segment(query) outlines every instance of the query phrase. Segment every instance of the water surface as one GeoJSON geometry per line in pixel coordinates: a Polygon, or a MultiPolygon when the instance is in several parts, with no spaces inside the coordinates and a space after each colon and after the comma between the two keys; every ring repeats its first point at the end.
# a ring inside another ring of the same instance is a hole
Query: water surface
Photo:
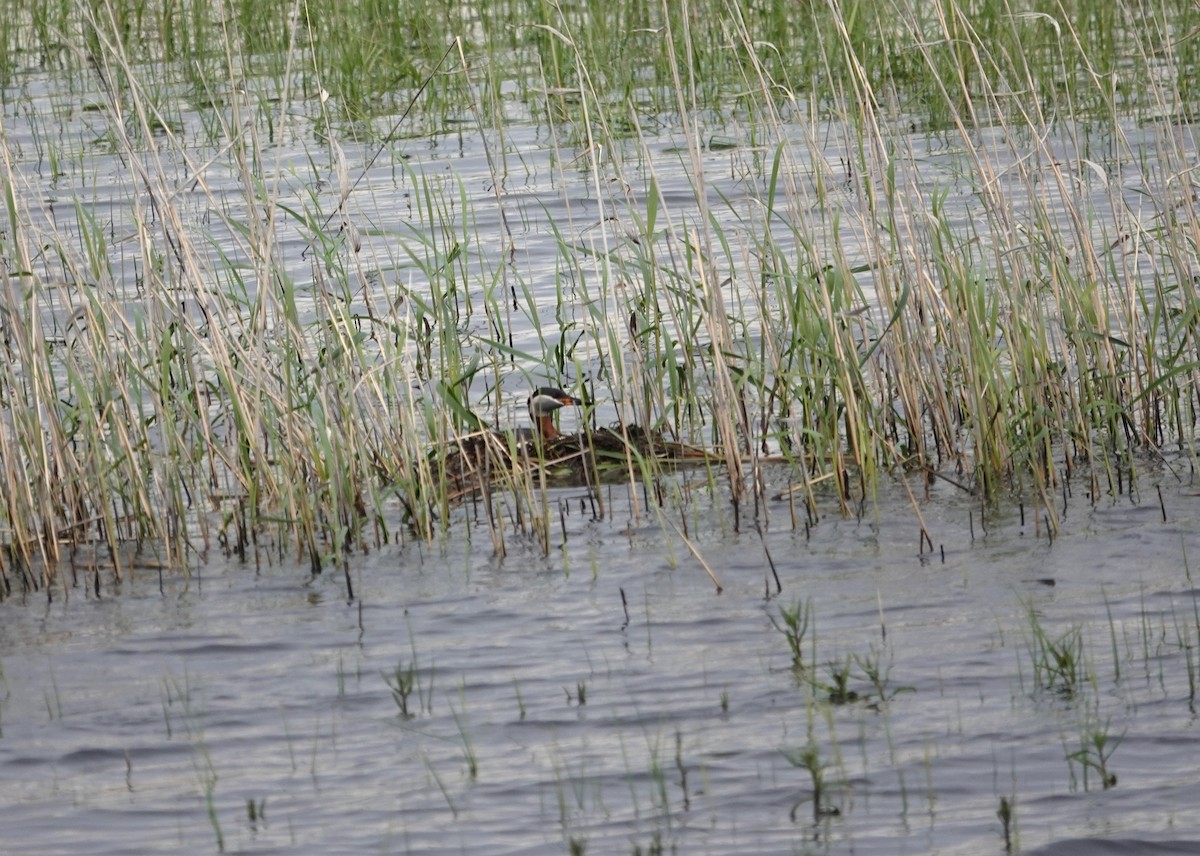
{"type": "Polygon", "coordinates": [[[591,852],[740,852],[1003,853],[1000,799],[1013,803],[1017,841],[1025,849],[1051,853],[1196,852],[1200,839],[1194,811],[1196,722],[1189,681],[1200,624],[1187,562],[1197,549],[1195,492],[1163,474],[1166,522],[1156,499],[1119,497],[1068,507],[1063,530],[1052,543],[1012,508],[986,518],[943,485],[920,503],[937,551],[918,553],[917,526],[896,487],[863,519],[822,518],[809,532],[791,530],[782,500],[765,535],[731,532],[719,498],[691,509],[693,542],[724,584],[720,596],[677,535],[620,501],[603,521],[578,512],[577,490],[552,495],[567,511],[548,557],[530,540],[509,536],[507,557],[497,560],[483,538],[386,549],[354,561],[355,602],[334,572],[307,581],[301,566],[212,565],[160,593],[156,575],[143,573],[99,600],[82,587],[0,604],[0,646],[4,675],[0,749],[1,839],[38,853],[213,852],[221,842],[228,852],[566,853],[573,842],[591,852]],[[1073,694],[1034,685],[1032,613],[1049,638],[1080,630],[1084,678],[1073,694]],[[783,604],[811,602],[810,668],[794,671],[786,641],[770,620],[783,604]],[[848,684],[861,700],[830,703],[831,665],[857,653],[886,667],[888,698],[882,701],[856,667],[848,684]],[[1114,788],[1068,757],[1093,732],[1111,736],[1114,788]],[[813,819],[812,778],[785,755],[812,744],[824,768],[826,813],[813,819]],[[403,717],[386,680],[415,662],[415,685],[403,717]],[[784,592],[764,600],[768,551],[777,566],[784,592]]]}
{"type": "MultiPolygon", "coordinates": [[[[1030,506],[987,507],[944,481],[909,485],[933,544],[923,546],[909,492],[889,480],[849,518],[825,495],[810,526],[785,499],[774,499],[735,529],[728,500],[697,472],[668,477],[690,500],[647,510],[644,493],[606,487],[607,515],[597,518],[580,488],[549,491],[551,550],[505,519],[504,556],[494,549],[478,506],[467,505],[430,545],[410,539],[348,559],[353,599],[339,568],[310,578],[308,562],[267,550],[247,565],[214,557],[186,578],[143,566],[115,587],[106,573],[97,598],[85,573],[0,606],[0,850],[16,853],[250,852],[377,853],[739,853],[972,854],[1005,852],[1001,799],[1011,804],[1013,848],[1050,854],[1198,852],[1194,688],[1200,668],[1200,609],[1192,573],[1200,514],[1187,463],[1144,461],[1136,492],[1088,497],[1084,483],[1063,489],[1062,527],[1052,540],[1030,506]],[[798,668],[777,623],[797,603],[812,613],[798,668]],[[1069,687],[1042,668],[1053,657],[1038,637],[1080,656],[1069,687]],[[793,763],[807,747],[825,786],[814,812],[814,775],[793,763]],[[413,690],[401,699],[388,685],[412,673],[413,690]],[[693,549],[721,580],[719,596],[693,549]],[[832,688],[847,669],[847,697],[832,688]]],[[[345,300],[355,311],[423,292],[432,229],[421,194],[435,195],[449,234],[464,237],[470,270],[529,292],[511,319],[511,347],[535,355],[597,306],[597,262],[566,262],[635,240],[633,216],[647,210],[651,177],[681,231],[654,236],[665,251],[699,218],[698,191],[729,236],[744,238],[763,226],[764,171],[772,156],[732,114],[717,130],[733,144],[700,152],[702,188],[672,123],[589,168],[581,146],[531,118],[508,127],[393,140],[368,170],[377,147],[337,139],[356,179],[339,258],[354,275],[345,300]]],[[[65,91],[36,71],[5,97],[28,108],[5,113],[16,190],[44,232],[73,247],[98,228],[110,246],[105,294],[131,319],[140,315],[138,230],[148,225],[145,192],[107,140],[107,113],[89,109],[98,91],[65,91]],[[44,155],[48,137],[70,155],[56,173],[44,155]]],[[[224,144],[201,133],[214,114],[183,111],[183,149],[161,145],[139,165],[159,167],[187,224],[205,234],[204,279],[180,299],[194,321],[251,257],[236,227],[256,217],[224,144]]],[[[1129,126],[1120,147],[1111,136],[1078,142],[1059,126],[1042,143],[1072,180],[1015,209],[1032,220],[1045,211],[1069,235],[1068,210],[1083,210],[1098,245],[1111,244],[1124,218],[1152,221],[1162,130],[1129,126]]],[[[853,171],[854,129],[796,123],[786,148],[797,213],[811,218],[813,246],[843,253],[873,301],[871,196],[853,171]]],[[[980,183],[958,142],[897,131],[896,182],[916,199],[941,193],[948,223],[986,248],[990,237],[977,220],[980,183]]],[[[310,101],[264,147],[264,175],[282,205],[329,214],[339,193],[333,146],[314,133],[320,106],[310,101]]],[[[307,323],[317,322],[322,272],[307,231],[285,216],[272,238],[307,323]]],[[[760,334],[756,258],[742,246],[726,293],[748,339],[760,334]]],[[[994,129],[974,132],[998,186],[1021,198],[1019,146],[994,129]]],[[[545,365],[516,359],[499,382],[510,395],[496,419],[510,424],[545,365]]],[[[62,336],[75,305],[41,305],[45,329],[62,336]]],[[[477,346],[490,334],[486,317],[465,311],[462,336],[477,346]]],[[[583,339],[576,363],[592,376],[602,367],[596,348],[583,339]]],[[[58,258],[36,258],[38,277],[62,277],[58,258]]],[[[788,487],[788,474],[769,469],[767,497],[788,487]]],[[[489,406],[489,378],[471,386],[472,401],[489,406]]],[[[1183,151],[1194,151],[1189,125],[1171,129],[1183,151]]],[[[1148,274],[1134,261],[1121,269],[1135,286],[1148,274]]],[[[600,422],[615,417],[619,403],[600,401],[600,422]]],[[[795,249],[795,235],[780,228],[780,250],[795,249]]],[[[878,329],[888,315],[871,302],[878,329]]]]}

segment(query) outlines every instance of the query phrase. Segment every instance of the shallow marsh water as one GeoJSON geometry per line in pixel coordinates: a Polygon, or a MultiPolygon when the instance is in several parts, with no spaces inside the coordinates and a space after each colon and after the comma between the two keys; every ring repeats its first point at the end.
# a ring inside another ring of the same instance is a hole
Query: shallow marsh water
{"type": "Polygon", "coordinates": [[[862,519],[823,518],[807,532],[789,529],[787,503],[776,501],[766,535],[731,533],[719,498],[691,509],[694,541],[726,588],[720,596],[679,539],[617,497],[605,521],[578,512],[578,490],[556,492],[566,521],[549,555],[515,537],[504,560],[453,536],[434,546],[390,548],[355,560],[352,573],[359,599],[348,603],[339,573],[305,581],[300,566],[211,566],[160,593],[156,574],[144,572],[98,601],[81,589],[0,604],[3,698],[0,708],[0,838],[7,853],[213,852],[220,838],[227,852],[566,853],[575,841],[590,853],[671,852],[1002,853],[1001,797],[1012,802],[1016,842],[1026,851],[1064,853],[1122,852],[1197,852],[1200,824],[1194,812],[1197,722],[1188,687],[1200,630],[1187,563],[1200,553],[1196,490],[1162,474],[1166,523],[1155,493],[1069,504],[1063,530],[1052,543],[1012,508],[984,520],[944,484],[920,502],[936,548],[919,555],[916,526],[901,489],[893,486],[862,519]],[[1049,639],[1080,630],[1083,678],[1072,695],[1034,685],[1032,610],[1049,639]],[[875,652],[889,673],[884,703],[856,667],[847,687],[861,699],[831,704],[831,664],[875,652]],[[786,640],[770,620],[799,600],[811,604],[807,673],[794,673],[786,640]],[[1115,788],[1066,758],[1094,731],[1120,739],[1108,762],[1115,788]],[[824,768],[826,814],[813,820],[811,777],[785,757],[812,743],[824,768]],[[402,717],[387,681],[415,662],[415,684],[402,717]],[[784,592],[765,602],[765,548],[777,565],[784,592]]]}
{"type": "MultiPolygon", "coordinates": [[[[827,497],[814,526],[791,525],[791,506],[773,500],[764,533],[733,531],[727,501],[698,478],[685,511],[688,535],[725,587],[720,596],[677,532],[679,510],[649,511],[613,487],[606,517],[595,520],[580,490],[551,491],[552,551],[510,531],[502,559],[478,526],[469,538],[462,516],[434,544],[396,546],[351,558],[352,602],[339,570],[309,579],[307,562],[207,563],[186,580],[145,569],[98,599],[81,586],[0,602],[0,852],[23,853],[239,852],[386,853],[1004,853],[1000,799],[1011,801],[1015,848],[1056,854],[1199,852],[1193,683],[1200,678],[1200,620],[1194,575],[1200,495],[1182,461],[1173,472],[1145,461],[1138,496],[1086,498],[1076,484],[1055,540],[1012,504],[986,511],[946,483],[912,484],[934,545],[922,551],[908,493],[889,482],[859,517],[841,518],[827,497]],[[1074,689],[1038,687],[1036,627],[1053,643],[1078,637],[1081,660],[1074,689]],[[811,605],[804,669],[793,669],[779,609],[811,605]],[[1076,756],[1088,735],[1107,735],[1113,788],[1076,756]],[[791,762],[811,746],[826,788],[814,818],[812,775],[791,762]],[[831,700],[835,672],[849,661],[851,698],[831,700]],[[883,699],[864,676],[863,661],[888,669],[883,699]],[[413,670],[405,717],[390,685],[413,670]],[[784,591],[775,596],[767,558],[773,559],[784,591]]],[[[112,241],[115,280],[135,290],[139,260],[122,250],[136,227],[129,167],[98,142],[105,124],[76,90],[59,102],[53,80],[35,75],[26,84],[34,109],[5,115],[7,141],[24,154],[13,172],[68,243],[82,244],[78,214],[94,215],[112,241]],[[57,139],[75,154],[61,175],[45,161],[38,115],[66,115],[57,139]]],[[[362,241],[363,282],[419,287],[423,268],[396,245],[422,246],[423,217],[412,175],[470,211],[471,252],[480,260],[500,248],[501,221],[484,147],[471,133],[398,143],[350,198],[362,241]]],[[[547,128],[516,124],[504,133],[510,167],[502,195],[516,228],[514,270],[536,299],[541,325],[556,328],[562,256],[552,224],[584,247],[628,239],[615,198],[645,207],[644,187],[597,198],[594,176],[566,162],[547,128]]],[[[196,193],[190,166],[166,153],[187,211],[236,264],[243,246],[220,219],[249,220],[237,170],[220,160],[204,171],[212,195],[196,193]]],[[[969,231],[976,190],[954,145],[916,133],[897,182],[944,190],[948,222],[969,231]]],[[[1155,196],[1140,185],[1144,174],[1110,153],[1104,138],[1070,171],[1091,210],[1119,210],[1090,224],[1101,232],[1155,196]]],[[[278,200],[300,209],[319,180],[326,204],[333,198],[328,151],[297,128],[268,148],[284,176],[278,200]]],[[[749,147],[704,153],[710,204],[722,219],[751,218],[761,194],[745,164],[766,155],[749,147]]],[[[686,209],[694,199],[688,169],[669,130],[650,144],[663,201],[686,209]]],[[[830,126],[803,182],[847,171],[849,131],[830,126]]],[[[315,280],[302,233],[283,229],[279,247],[298,283],[315,280]]],[[[820,203],[858,212],[865,203],[849,177],[820,203]]],[[[511,344],[534,354],[544,345],[531,319],[516,321],[511,344]]],[[[517,369],[503,379],[510,421],[531,377],[517,369]]],[[[580,319],[596,295],[573,281],[564,311],[580,319]]],[[[978,132],[1006,176],[1001,133],[978,132]]],[[[64,326],[75,306],[47,306],[47,327],[64,326]]],[[[375,150],[342,141],[349,162],[364,165],[375,150]]],[[[1153,132],[1129,127],[1131,146],[1154,150],[1153,132]]],[[[185,111],[184,137],[201,126],[185,111]]],[[[776,470],[769,495],[787,486],[776,470]]]]}

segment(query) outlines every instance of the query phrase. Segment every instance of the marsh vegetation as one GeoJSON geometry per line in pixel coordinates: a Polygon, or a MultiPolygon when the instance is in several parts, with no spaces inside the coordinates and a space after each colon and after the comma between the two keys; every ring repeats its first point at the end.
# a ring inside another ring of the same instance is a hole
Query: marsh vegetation
{"type": "MultiPolygon", "coordinates": [[[[316,569],[394,539],[430,539],[456,525],[455,504],[437,461],[467,432],[517,421],[527,389],[548,380],[586,395],[585,425],[640,426],[715,453],[710,479],[740,529],[759,520],[765,465],[787,468],[803,518],[859,510],[882,478],[915,471],[952,480],[972,502],[1017,497],[1053,532],[1063,499],[1126,492],[1145,455],[1191,454],[1195,422],[1196,228],[1192,213],[1193,4],[1067,4],[1052,12],[981,0],[932,4],[611,3],[333,4],[13,4],[4,26],[5,163],[3,429],[5,591],[43,588],[80,544],[116,575],[142,557],[176,571],[213,554],[299,553],[316,569]],[[835,487],[823,509],[813,485],[835,487]]],[[[486,525],[521,530],[543,518],[536,480],[510,478],[486,525]]],[[[629,460],[629,483],[656,482],[655,460],[629,460]]]]}

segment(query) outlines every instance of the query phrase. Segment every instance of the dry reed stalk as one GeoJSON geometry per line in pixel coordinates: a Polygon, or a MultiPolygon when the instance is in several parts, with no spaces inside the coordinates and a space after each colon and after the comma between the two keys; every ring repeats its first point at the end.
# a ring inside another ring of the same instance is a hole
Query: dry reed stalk
{"type": "Polygon", "coordinates": [[[712,415],[726,460],[732,499],[736,508],[745,489],[741,458],[742,440],[750,441],[750,426],[739,418],[740,411],[735,405],[737,398],[725,356],[733,350],[720,278],[710,266],[714,255],[703,163],[700,156],[700,141],[690,118],[698,105],[694,78],[690,75],[684,80],[680,68],[692,69],[692,38],[688,29],[691,18],[689,3],[685,0],[680,10],[685,32],[677,34],[670,27],[672,16],[668,1],[664,0],[662,7],[664,20],[668,22],[665,35],[668,60],[675,88],[681,131],[692,168],[692,177],[698,222],[694,230],[686,230],[687,242],[694,259],[692,273],[697,278],[703,299],[703,317],[711,348],[709,368],[713,401],[712,415]],[[675,52],[676,35],[682,38],[688,53],[682,62],[675,52]]]}

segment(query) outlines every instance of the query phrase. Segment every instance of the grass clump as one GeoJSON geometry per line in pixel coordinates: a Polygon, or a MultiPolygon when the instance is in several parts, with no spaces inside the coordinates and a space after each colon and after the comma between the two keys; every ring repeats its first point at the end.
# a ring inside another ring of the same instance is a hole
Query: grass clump
{"type": "Polygon", "coordinates": [[[1074,699],[1090,676],[1084,657],[1082,629],[1078,627],[1069,628],[1056,638],[1048,634],[1034,610],[1030,607],[1029,614],[1032,637],[1030,652],[1035,686],[1040,690],[1052,691],[1067,699],[1074,699]]]}

